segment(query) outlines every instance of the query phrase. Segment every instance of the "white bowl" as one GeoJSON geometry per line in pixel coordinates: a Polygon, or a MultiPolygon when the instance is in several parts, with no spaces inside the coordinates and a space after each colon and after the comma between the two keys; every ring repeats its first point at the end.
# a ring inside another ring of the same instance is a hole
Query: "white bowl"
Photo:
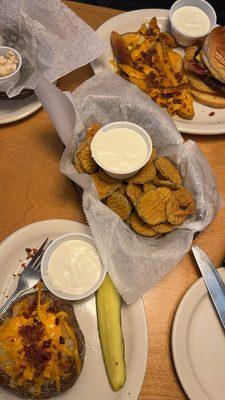
{"type": "Polygon", "coordinates": [[[91,148],[92,156],[98,165],[110,176],[117,179],[126,179],[136,174],[139,170],[141,168],[146,164],[150,157],[152,152],[152,142],[150,137],[148,133],[140,126],[136,124],[126,121],[118,121],[106,125],[99,129],[102,131],[108,133],[106,132],[110,130],[113,128],[128,128],[135,131],[143,137],[147,146],[147,155],[143,161],[136,169],[129,169],[126,171],[122,173],[120,171],[110,170],[105,169],[104,165],[99,162],[94,153],[93,148],[94,141],[98,134],[98,131],[95,135],[91,143],[91,148]]]}
{"type": "Polygon", "coordinates": [[[70,233],[60,236],[52,241],[52,242],[45,251],[41,261],[41,275],[45,285],[53,294],[61,298],[69,300],[80,300],[85,298],[89,296],[95,292],[99,287],[102,283],[105,277],[106,273],[106,269],[100,259],[101,271],[99,278],[88,291],[82,293],[76,294],[72,294],[61,291],[54,286],[51,282],[49,278],[48,271],[48,266],[50,258],[55,249],[59,246],[62,242],[70,240],[81,240],[86,241],[90,244],[97,249],[93,239],[91,236],[85,234],[75,233],[70,233]]]}
{"type": "Polygon", "coordinates": [[[216,22],[217,18],[216,13],[214,9],[207,1],[203,0],[177,0],[172,6],[170,10],[169,15],[171,26],[171,32],[174,37],[179,44],[186,47],[189,46],[193,45],[194,42],[198,39],[205,36],[216,26],[216,22]],[[176,27],[173,23],[172,19],[174,12],[181,8],[186,6],[193,6],[197,7],[203,11],[205,12],[205,13],[208,17],[210,21],[210,29],[206,32],[204,36],[195,35],[194,33],[189,35],[185,34],[176,27]]]}
{"type": "Polygon", "coordinates": [[[20,53],[19,55],[18,51],[10,47],[4,46],[0,46],[0,56],[6,56],[9,51],[12,51],[15,55],[18,62],[18,64],[16,70],[12,73],[3,77],[0,77],[0,91],[5,92],[10,88],[16,85],[16,84],[19,80],[20,76],[20,71],[22,63],[22,59],[20,53]]]}

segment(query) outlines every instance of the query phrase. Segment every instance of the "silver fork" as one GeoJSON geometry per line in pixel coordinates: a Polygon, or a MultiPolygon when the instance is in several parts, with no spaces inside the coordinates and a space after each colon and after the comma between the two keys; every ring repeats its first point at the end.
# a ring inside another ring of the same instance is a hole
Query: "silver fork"
{"type": "Polygon", "coordinates": [[[12,303],[14,301],[23,293],[29,289],[30,289],[35,286],[40,279],[40,268],[41,259],[43,255],[44,252],[50,243],[48,237],[40,247],[37,252],[19,277],[18,284],[16,289],[1,308],[0,311],[0,318],[5,313],[12,303]]]}

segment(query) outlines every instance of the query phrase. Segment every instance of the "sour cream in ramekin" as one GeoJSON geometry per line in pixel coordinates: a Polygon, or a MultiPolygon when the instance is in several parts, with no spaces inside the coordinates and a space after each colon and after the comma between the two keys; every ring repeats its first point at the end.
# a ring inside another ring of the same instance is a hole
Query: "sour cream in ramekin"
{"type": "Polygon", "coordinates": [[[149,159],[152,151],[152,143],[149,135],[143,128],[138,125],[125,121],[120,121],[118,122],[110,123],[99,130],[94,137],[91,144],[91,148],[92,156],[100,167],[104,169],[107,174],[118,179],[125,179],[137,173],[140,168],[144,166],[149,159]]]}
{"type": "Polygon", "coordinates": [[[106,271],[101,261],[93,240],[90,236],[82,234],[71,233],[62,236],[54,240],[47,249],[41,261],[41,272],[43,280],[48,289],[56,295],[69,300],[78,300],[87,297],[96,291],[104,279],[106,271]]]}

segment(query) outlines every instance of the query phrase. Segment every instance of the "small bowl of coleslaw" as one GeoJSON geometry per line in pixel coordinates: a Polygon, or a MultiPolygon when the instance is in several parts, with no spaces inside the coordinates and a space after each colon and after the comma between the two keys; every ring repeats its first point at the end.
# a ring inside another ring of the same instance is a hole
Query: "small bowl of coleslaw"
{"type": "Polygon", "coordinates": [[[0,90],[1,92],[5,92],[10,88],[11,88],[16,85],[20,77],[20,71],[22,63],[22,59],[20,53],[19,55],[18,51],[10,47],[6,46],[0,46],[0,90]]]}

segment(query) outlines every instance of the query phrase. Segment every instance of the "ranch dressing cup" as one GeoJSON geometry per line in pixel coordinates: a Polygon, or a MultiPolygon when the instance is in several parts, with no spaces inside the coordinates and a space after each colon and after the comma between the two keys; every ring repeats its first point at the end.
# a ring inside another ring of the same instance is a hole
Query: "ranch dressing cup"
{"type": "Polygon", "coordinates": [[[98,165],[111,177],[119,179],[125,179],[134,175],[146,164],[150,157],[152,152],[152,142],[150,137],[146,131],[140,126],[130,122],[124,121],[120,121],[111,123],[99,129],[99,130],[95,135],[91,143],[91,150],[92,156],[98,165]]]}
{"type": "Polygon", "coordinates": [[[94,242],[91,236],[84,234],[74,233],[70,233],[61,236],[56,239],[49,245],[44,254],[41,261],[41,272],[42,278],[46,286],[52,293],[61,298],[69,300],[79,300],[87,297],[94,293],[99,287],[103,281],[106,274],[106,270],[100,258],[94,242]]]}
{"type": "Polygon", "coordinates": [[[171,26],[171,32],[174,37],[179,44],[183,46],[189,46],[193,45],[196,40],[201,38],[205,36],[216,26],[216,22],[217,18],[215,11],[211,5],[207,1],[203,0],[177,0],[172,6],[170,10],[169,15],[171,26]],[[190,13],[193,16],[190,19],[190,13]]]}

